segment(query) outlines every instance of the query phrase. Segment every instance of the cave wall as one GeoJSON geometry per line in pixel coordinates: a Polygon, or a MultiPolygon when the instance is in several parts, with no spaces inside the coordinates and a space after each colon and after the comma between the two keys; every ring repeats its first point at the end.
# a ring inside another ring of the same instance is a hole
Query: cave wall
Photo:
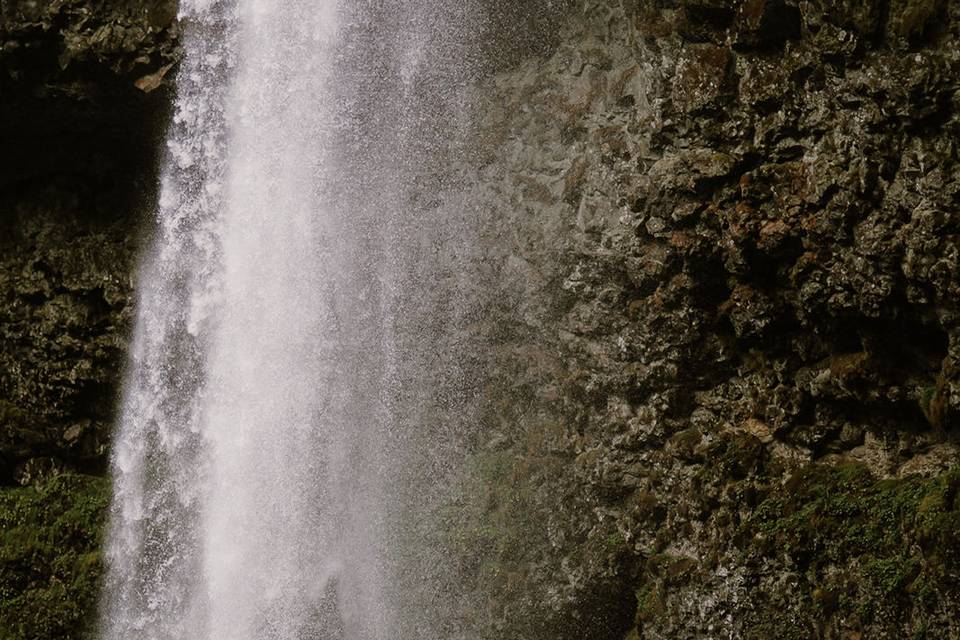
{"type": "Polygon", "coordinates": [[[957,527],[958,279],[960,5],[941,1],[747,0],[742,1],[588,0],[578,4],[552,55],[535,57],[493,78],[486,88],[479,197],[495,213],[503,286],[498,363],[487,422],[490,432],[461,488],[467,515],[449,542],[465,551],[464,574],[478,586],[476,615],[492,638],[958,638],[957,527]]]}

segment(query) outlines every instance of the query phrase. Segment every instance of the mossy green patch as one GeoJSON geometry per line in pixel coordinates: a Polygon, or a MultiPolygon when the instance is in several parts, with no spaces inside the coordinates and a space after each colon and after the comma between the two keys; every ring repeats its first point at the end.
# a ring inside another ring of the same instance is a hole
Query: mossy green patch
{"type": "Polygon", "coordinates": [[[637,606],[636,617],[636,621],[639,627],[664,615],[665,611],[664,597],[660,588],[655,585],[646,585],[636,591],[637,606]]]}
{"type": "Polygon", "coordinates": [[[953,470],[933,478],[875,479],[865,467],[853,463],[834,467],[816,466],[804,470],[760,504],[744,527],[761,554],[786,553],[811,583],[826,585],[828,591],[842,587],[843,596],[829,607],[870,621],[881,609],[910,613],[922,624],[925,614],[934,611],[940,599],[957,595],[956,575],[960,557],[960,541],[956,535],[960,528],[960,470],[953,470]],[[845,584],[826,584],[839,579],[845,584]]]}
{"type": "Polygon", "coordinates": [[[519,464],[515,456],[505,451],[485,451],[475,455],[471,460],[470,489],[484,497],[479,503],[480,509],[468,526],[460,530],[459,546],[486,549],[484,570],[494,575],[504,574],[504,567],[520,568],[532,553],[547,545],[543,523],[536,515],[542,508],[537,490],[546,483],[551,467],[545,464],[542,469],[529,464],[519,464]]]}
{"type": "Polygon", "coordinates": [[[612,519],[584,518],[588,507],[577,500],[569,484],[564,483],[564,466],[573,462],[534,447],[521,453],[514,448],[473,452],[465,464],[457,503],[450,503],[438,519],[447,537],[445,545],[459,561],[458,585],[469,585],[473,593],[466,616],[478,621],[479,638],[566,638],[593,637],[599,639],[620,638],[634,615],[631,590],[623,578],[635,553],[630,540],[616,528],[612,519]],[[571,566],[590,568],[590,572],[562,578],[571,566]],[[560,591],[549,586],[563,578],[568,586],[560,591]],[[578,517],[580,526],[574,531],[564,530],[578,517]],[[588,620],[605,620],[603,629],[588,620]],[[589,585],[587,590],[573,580],[589,585]]]}
{"type": "Polygon", "coordinates": [[[90,637],[92,621],[98,595],[102,570],[100,550],[103,527],[109,501],[109,483],[105,479],[76,475],[58,475],[40,486],[0,490],[0,640],[71,640],[90,637]]]}

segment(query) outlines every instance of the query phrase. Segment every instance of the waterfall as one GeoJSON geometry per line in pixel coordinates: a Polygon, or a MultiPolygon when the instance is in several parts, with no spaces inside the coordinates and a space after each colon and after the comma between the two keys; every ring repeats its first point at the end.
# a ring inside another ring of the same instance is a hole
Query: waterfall
{"type": "Polygon", "coordinates": [[[179,71],[153,246],[141,269],[136,327],[112,462],[114,497],[107,547],[108,572],[100,617],[103,640],[273,640],[429,637],[438,612],[410,611],[404,592],[404,562],[443,563],[436,550],[403,548],[405,522],[436,490],[475,418],[471,401],[478,374],[463,331],[480,304],[464,293],[477,243],[475,213],[456,198],[456,159],[470,123],[467,93],[474,54],[469,35],[480,19],[468,4],[449,1],[181,0],[185,55],[179,71]]]}

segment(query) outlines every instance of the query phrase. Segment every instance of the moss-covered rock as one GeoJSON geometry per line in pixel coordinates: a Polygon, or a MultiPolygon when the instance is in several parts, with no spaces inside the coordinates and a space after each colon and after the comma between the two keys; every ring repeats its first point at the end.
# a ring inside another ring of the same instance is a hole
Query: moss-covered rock
{"type": "Polygon", "coordinates": [[[4,640],[71,640],[92,637],[94,617],[100,587],[102,534],[109,500],[109,483],[102,478],[66,474],[51,477],[39,486],[0,490],[0,637],[4,640]]]}
{"type": "MultiPolygon", "coordinates": [[[[940,526],[950,531],[954,507],[947,499],[958,457],[960,306],[958,159],[953,141],[960,129],[960,10],[955,3],[932,1],[656,0],[587,1],[571,16],[554,52],[529,60],[491,80],[482,110],[483,204],[500,212],[504,289],[496,380],[488,423],[506,468],[471,495],[484,496],[524,485],[536,517],[510,591],[533,605],[514,610],[491,584],[482,584],[477,599],[524,625],[502,635],[520,638],[734,638],[954,637],[960,609],[952,582],[952,541],[928,537],[940,526]],[[934,526],[925,526],[924,504],[939,504],[934,526]],[[546,422],[555,426],[548,441],[536,436],[546,422]]],[[[494,528],[484,545],[513,544],[511,536],[494,528]]]]}
{"type": "Polygon", "coordinates": [[[32,482],[54,468],[72,468],[94,473],[103,471],[130,325],[135,258],[144,221],[153,208],[160,138],[171,96],[166,75],[148,93],[140,78],[171,70],[179,55],[175,3],[165,0],[71,0],[63,2],[4,2],[0,8],[0,162],[0,372],[0,485],[32,482]]]}
{"type": "MultiPolygon", "coordinates": [[[[807,615],[821,633],[862,633],[870,637],[906,637],[927,638],[950,637],[953,628],[941,613],[960,597],[960,545],[955,534],[960,523],[960,471],[952,470],[932,478],[876,479],[865,466],[845,463],[836,467],[814,467],[803,469],[763,500],[743,526],[738,538],[754,561],[774,560],[788,563],[801,581],[793,593],[797,599],[790,607],[798,620],[807,615]]],[[[781,612],[758,610],[755,616],[769,618],[781,612]]]]}

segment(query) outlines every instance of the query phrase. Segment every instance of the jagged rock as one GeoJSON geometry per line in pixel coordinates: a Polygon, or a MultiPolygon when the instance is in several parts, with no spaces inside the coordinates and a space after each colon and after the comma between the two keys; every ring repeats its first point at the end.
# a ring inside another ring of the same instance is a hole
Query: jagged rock
{"type": "MultiPolygon", "coordinates": [[[[957,420],[960,403],[959,172],[956,145],[960,124],[960,6],[947,0],[623,0],[586,0],[539,17],[516,2],[485,26],[488,51],[508,42],[483,87],[477,143],[477,207],[498,212],[490,242],[503,305],[487,321],[501,339],[485,397],[491,437],[478,443],[453,519],[443,520],[462,557],[464,617],[480,637],[540,640],[673,638],[954,637],[959,634],[957,420]]],[[[157,139],[178,54],[174,3],[167,0],[66,0],[0,4],[0,292],[0,482],[38,483],[62,468],[102,470],[129,322],[138,218],[153,196],[157,139]]]]}
{"type": "Polygon", "coordinates": [[[69,0],[54,2],[7,1],[0,7],[0,124],[0,274],[0,484],[36,481],[47,467],[101,471],[106,458],[131,319],[132,282],[143,221],[152,208],[156,181],[157,145],[169,106],[168,74],[179,55],[175,19],[176,3],[168,0],[69,0]]]}
{"type": "MultiPolygon", "coordinates": [[[[510,333],[517,340],[499,356],[509,362],[526,341],[553,345],[563,365],[541,384],[562,389],[559,402],[543,404],[524,397],[496,422],[512,444],[508,479],[528,484],[530,526],[549,535],[531,537],[520,564],[491,553],[484,567],[514,572],[509,596],[481,571],[476,601],[488,602],[489,637],[590,639],[671,638],[953,637],[957,632],[956,544],[944,537],[960,513],[955,498],[958,383],[957,254],[958,161],[953,141],[960,132],[960,9],[953,3],[929,0],[878,3],[838,0],[701,0],[608,2],[589,0],[570,19],[552,56],[528,60],[491,83],[486,125],[509,129],[515,146],[485,168],[486,174],[507,177],[485,195],[502,213],[502,224],[525,239],[507,248],[541,278],[524,294],[559,312],[510,333]],[[572,162],[564,200],[517,212],[522,184],[572,162]],[[585,84],[563,61],[604,59],[590,81],[590,108],[562,108],[585,84]],[[550,454],[531,444],[530,412],[565,426],[566,441],[552,439],[550,454]],[[556,96],[532,109],[524,102],[530,96],[556,96]],[[622,101],[621,77],[630,78],[630,101],[622,101]],[[620,602],[598,604],[597,593],[620,602]]],[[[508,500],[511,486],[487,476],[486,491],[508,500]]]]}

